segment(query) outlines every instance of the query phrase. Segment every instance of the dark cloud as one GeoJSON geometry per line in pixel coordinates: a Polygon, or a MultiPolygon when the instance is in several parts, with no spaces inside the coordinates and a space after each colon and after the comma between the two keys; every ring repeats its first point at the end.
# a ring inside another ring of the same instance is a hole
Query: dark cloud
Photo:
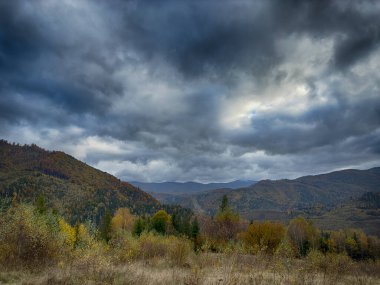
{"type": "Polygon", "coordinates": [[[369,54],[376,48],[379,42],[380,18],[371,9],[376,3],[372,1],[362,1],[358,4],[351,1],[279,1],[224,1],[220,3],[213,1],[158,1],[154,4],[150,1],[134,1],[133,9],[122,9],[122,38],[129,44],[133,46],[145,57],[149,59],[158,56],[171,63],[185,76],[208,76],[212,79],[219,76],[224,80],[234,78],[241,72],[246,72],[260,78],[279,64],[283,58],[281,51],[276,48],[277,40],[290,34],[305,34],[315,38],[336,37],[336,43],[333,62],[339,68],[346,68],[352,63],[369,54]]]}
{"type": "Polygon", "coordinates": [[[48,148],[60,148],[92,164],[127,179],[160,180],[225,180],[239,178],[292,177],[309,172],[327,171],[348,166],[365,167],[378,164],[380,160],[378,137],[380,125],[380,77],[377,72],[380,67],[380,4],[376,1],[281,1],[146,1],[142,0],[80,1],[0,1],[0,135],[7,139],[40,144],[48,148]],[[311,168],[298,166],[306,161],[311,168]]]}
{"type": "MultiPolygon", "coordinates": [[[[358,137],[365,136],[377,130],[380,125],[380,98],[366,99],[354,104],[344,101],[339,101],[338,103],[327,106],[312,108],[306,112],[298,115],[281,114],[280,110],[275,113],[265,115],[261,117],[253,116],[250,127],[245,129],[241,132],[233,133],[232,141],[243,146],[266,151],[273,154],[283,154],[301,152],[309,152],[316,148],[335,144],[341,142],[350,137],[358,137]]],[[[367,147],[375,147],[377,142],[372,140],[373,146],[368,146],[370,142],[368,140],[367,147]]]]}
{"type": "Polygon", "coordinates": [[[338,67],[343,68],[347,67],[361,58],[366,56],[373,50],[379,46],[380,40],[380,35],[379,37],[380,29],[380,25],[373,31],[364,31],[363,30],[364,34],[360,34],[360,32],[352,37],[348,37],[348,39],[340,41],[337,46],[335,57],[335,62],[338,67]]]}

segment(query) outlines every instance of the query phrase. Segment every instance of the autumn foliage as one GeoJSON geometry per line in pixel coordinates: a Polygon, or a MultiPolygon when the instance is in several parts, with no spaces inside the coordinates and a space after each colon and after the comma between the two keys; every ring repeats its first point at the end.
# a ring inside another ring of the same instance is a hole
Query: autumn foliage
{"type": "Polygon", "coordinates": [[[306,258],[307,262],[323,269],[327,262],[346,262],[347,257],[350,260],[376,260],[380,258],[380,240],[374,236],[368,236],[358,230],[321,231],[308,221],[301,217],[293,219],[287,226],[271,221],[246,223],[228,206],[228,200],[224,199],[223,206],[213,218],[201,216],[187,220],[186,215],[176,220],[176,226],[173,225],[173,218],[163,208],[151,216],[135,216],[126,208],[119,208],[114,215],[108,214],[104,216],[105,222],[95,226],[91,222],[71,224],[55,212],[47,207],[42,200],[34,206],[25,204],[15,203],[8,208],[0,211],[0,265],[9,268],[26,267],[35,269],[43,266],[69,263],[96,269],[99,264],[108,264],[112,262],[125,262],[140,260],[164,259],[173,264],[186,264],[193,251],[198,252],[212,252],[250,254],[264,254],[287,259],[296,257],[306,258]],[[180,220],[184,225],[177,224],[180,220]]]}
{"type": "Polygon", "coordinates": [[[282,224],[269,222],[268,221],[262,223],[258,222],[254,222],[248,226],[247,230],[242,234],[242,238],[247,249],[255,254],[259,251],[264,251],[267,253],[273,254],[277,249],[281,242],[284,238],[286,231],[285,227],[282,224]]]}

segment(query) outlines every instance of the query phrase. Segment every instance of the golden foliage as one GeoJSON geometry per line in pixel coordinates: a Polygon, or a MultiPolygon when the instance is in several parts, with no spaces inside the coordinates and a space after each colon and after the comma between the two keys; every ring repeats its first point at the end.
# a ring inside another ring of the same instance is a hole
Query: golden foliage
{"type": "Polygon", "coordinates": [[[66,244],[71,248],[74,248],[75,245],[77,240],[77,235],[74,227],[70,226],[63,218],[59,218],[58,222],[59,226],[59,228],[65,239],[66,244]]]}
{"type": "Polygon", "coordinates": [[[171,218],[165,210],[160,210],[154,214],[151,220],[151,225],[152,229],[156,231],[157,233],[164,234],[166,233],[168,228],[171,221],[171,218]]]}
{"type": "Polygon", "coordinates": [[[133,226],[136,219],[136,217],[132,214],[128,208],[119,208],[116,212],[114,216],[111,221],[111,228],[113,232],[115,232],[121,230],[128,231],[132,231],[133,226]]]}
{"type": "Polygon", "coordinates": [[[18,266],[24,266],[36,268],[42,265],[56,262],[66,255],[68,248],[65,239],[56,224],[55,217],[47,215],[41,215],[37,213],[33,207],[21,204],[14,208],[10,208],[7,212],[0,217],[0,263],[7,267],[18,266]]]}
{"type": "Polygon", "coordinates": [[[251,251],[255,252],[260,251],[264,251],[273,254],[277,249],[283,239],[285,235],[285,228],[282,224],[278,223],[274,223],[267,221],[262,223],[258,222],[255,222],[249,225],[247,231],[243,233],[243,240],[245,244],[249,249],[251,251]]]}

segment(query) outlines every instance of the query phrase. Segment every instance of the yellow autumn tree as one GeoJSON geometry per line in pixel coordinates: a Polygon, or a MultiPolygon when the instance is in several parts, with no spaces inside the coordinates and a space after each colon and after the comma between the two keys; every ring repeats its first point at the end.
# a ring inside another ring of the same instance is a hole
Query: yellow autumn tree
{"type": "Polygon", "coordinates": [[[111,226],[112,232],[116,232],[120,230],[127,231],[132,231],[133,226],[136,218],[130,211],[128,208],[119,208],[116,212],[114,216],[111,221],[111,226]]]}
{"type": "Polygon", "coordinates": [[[76,231],[75,228],[68,224],[63,218],[59,218],[58,222],[60,231],[63,235],[66,243],[70,248],[74,248],[76,243],[77,237],[76,231]]]}
{"type": "Polygon", "coordinates": [[[154,214],[151,220],[151,229],[155,230],[157,233],[164,234],[167,232],[169,225],[171,221],[171,218],[165,210],[160,210],[154,214]]]}

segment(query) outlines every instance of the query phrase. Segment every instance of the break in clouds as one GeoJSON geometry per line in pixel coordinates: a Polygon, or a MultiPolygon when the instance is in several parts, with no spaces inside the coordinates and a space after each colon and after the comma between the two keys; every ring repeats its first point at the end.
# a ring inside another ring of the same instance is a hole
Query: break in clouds
{"type": "Polygon", "coordinates": [[[62,150],[92,165],[126,180],[157,181],[171,180],[222,181],[237,179],[288,178],[346,168],[367,168],[380,165],[380,1],[265,1],[178,1],[64,0],[8,1],[0,1],[0,137],[20,143],[34,143],[51,150],[62,150]]]}

